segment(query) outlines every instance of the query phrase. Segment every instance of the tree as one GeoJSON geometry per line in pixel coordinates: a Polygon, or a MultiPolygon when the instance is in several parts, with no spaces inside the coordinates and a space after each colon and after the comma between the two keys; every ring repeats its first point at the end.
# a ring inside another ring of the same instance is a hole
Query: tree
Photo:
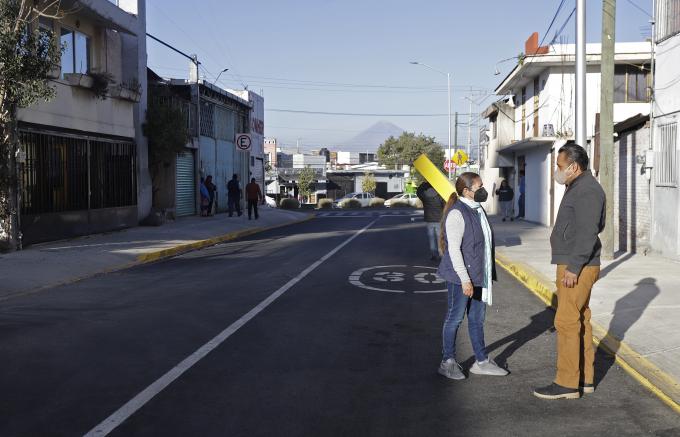
{"type": "Polygon", "coordinates": [[[20,247],[20,197],[19,158],[22,154],[19,143],[17,112],[19,108],[30,106],[40,100],[48,100],[55,96],[55,90],[49,85],[49,75],[55,65],[59,65],[62,50],[51,31],[39,28],[36,23],[41,15],[60,19],[59,2],[50,0],[0,0],[0,246],[0,250],[14,250],[20,247]]]}
{"type": "Polygon", "coordinates": [[[391,137],[386,140],[378,149],[378,160],[380,164],[390,168],[397,168],[407,164],[419,185],[424,179],[413,167],[413,162],[422,154],[426,154],[433,164],[439,168],[443,168],[445,157],[444,151],[441,145],[436,142],[434,138],[427,135],[404,132],[399,138],[391,137]]]}
{"type": "Polygon", "coordinates": [[[375,193],[376,187],[377,185],[376,180],[374,175],[367,172],[366,172],[363,179],[362,184],[362,191],[364,192],[375,193]]]}
{"type": "Polygon", "coordinates": [[[304,167],[300,172],[297,184],[300,192],[304,199],[308,198],[311,193],[311,188],[316,179],[316,174],[314,170],[309,167],[304,167]]]}
{"type": "Polygon", "coordinates": [[[177,154],[183,152],[189,139],[189,135],[185,115],[179,107],[168,104],[162,104],[156,99],[149,99],[144,129],[149,145],[149,166],[152,178],[152,190],[155,195],[160,189],[160,176],[164,168],[172,164],[176,158],[177,154]]]}

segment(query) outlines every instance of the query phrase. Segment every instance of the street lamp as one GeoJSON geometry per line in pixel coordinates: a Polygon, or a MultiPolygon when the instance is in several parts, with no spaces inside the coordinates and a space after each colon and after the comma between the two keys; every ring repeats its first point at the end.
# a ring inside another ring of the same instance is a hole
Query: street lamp
{"type": "Polygon", "coordinates": [[[226,68],[222,70],[218,75],[215,81],[215,84],[218,84],[220,76],[224,73],[228,71],[229,69],[230,68],[226,68]]]}
{"type": "MultiPolygon", "coordinates": [[[[416,61],[411,61],[410,64],[415,65],[419,65],[427,68],[439,73],[447,76],[448,102],[448,156],[449,160],[452,160],[451,128],[451,77],[450,73],[437,69],[427,64],[416,61]]],[[[452,179],[452,169],[450,164],[448,170],[448,175],[449,179],[452,179]]]]}
{"type": "Polygon", "coordinates": [[[516,56],[514,56],[512,57],[497,61],[495,65],[494,75],[499,75],[500,73],[500,69],[499,71],[498,65],[509,61],[518,59],[518,57],[516,56]]]}

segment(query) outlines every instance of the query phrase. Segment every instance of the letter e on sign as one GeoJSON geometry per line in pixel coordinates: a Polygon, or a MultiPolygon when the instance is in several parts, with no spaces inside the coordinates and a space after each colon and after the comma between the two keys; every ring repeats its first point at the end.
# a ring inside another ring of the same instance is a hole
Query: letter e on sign
{"type": "Polygon", "coordinates": [[[237,134],[235,143],[237,148],[242,151],[250,151],[252,142],[249,134],[237,134]]]}

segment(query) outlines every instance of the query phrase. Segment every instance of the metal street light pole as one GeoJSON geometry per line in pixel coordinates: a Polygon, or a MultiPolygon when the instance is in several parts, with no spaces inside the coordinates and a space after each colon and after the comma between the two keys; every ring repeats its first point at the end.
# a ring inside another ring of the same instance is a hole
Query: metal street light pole
{"type": "Polygon", "coordinates": [[[218,75],[215,81],[216,86],[217,85],[219,81],[219,79],[221,75],[229,70],[229,68],[226,68],[222,70],[218,75]]]}
{"type": "MultiPolygon", "coordinates": [[[[416,61],[409,62],[414,65],[419,65],[430,69],[434,71],[447,76],[448,105],[448,159],[452,161],[452,154],[451,131],[451,76],[449,72],[445,72],[441,70],[435,68],[427,64],[416,61]]],[[[448,170],[448,175],[449,179],[452,179],[452,169],[450,164],[448,170]]]]}
{"type": "Polygon", "coordinates": [[[585,99],[586,89],[586,15],[585,0],[576,0],[576,44],[575,53],[576,57],[575,62],[576,66],[575,87],[575,104],[576,108],[575,113],[575,139],[577,144],[586,148],[587,127],[586,124],[586,103],[585,99]]]}

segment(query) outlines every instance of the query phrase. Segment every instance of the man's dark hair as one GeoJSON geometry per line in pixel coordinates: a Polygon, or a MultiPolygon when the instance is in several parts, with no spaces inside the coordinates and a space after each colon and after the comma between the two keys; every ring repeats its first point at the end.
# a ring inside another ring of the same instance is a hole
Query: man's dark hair
{"type": "Polygon", "coordinates": [[[237,174],[233,174],[232,180],[233,178],[234,180],[237,179],[238,175],[237,174]]]}
{"type": "Polygon", "coordinates": [[[578,164],[579,168],[583,171],[587,170],[589,165],[589,158],[587,153],[584,148],[577,144],[572,143],[565,145],[560,148],[558,153],[565,153],[566,156],[570,163],[574,162],[578,164]]]}
{"type": "Polygon", "coordinates": [[[256,180],[257,179],[253,178],[252,177],[251,182],[256,182],[256,180]]]}

